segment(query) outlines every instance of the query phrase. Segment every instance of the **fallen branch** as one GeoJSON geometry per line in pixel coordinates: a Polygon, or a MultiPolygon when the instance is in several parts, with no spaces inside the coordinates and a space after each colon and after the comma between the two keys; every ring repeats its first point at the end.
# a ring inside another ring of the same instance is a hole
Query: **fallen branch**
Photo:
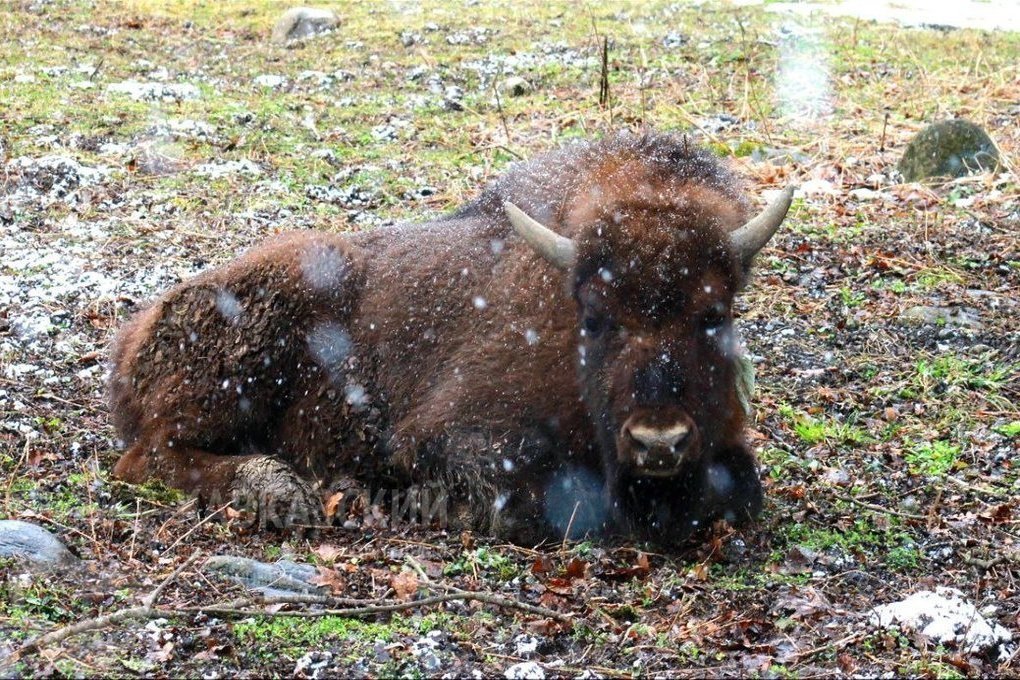
{"type": "Polygon", "coordinates": [[[24,655],[61,642],[69,638],[85,632],[102,629],[124,621],[135,619],[157,618],[176,614],[171,610],[156,609],[155,603],[162,594],[179,576],[183,571],[193,564],[201,554],[201,550],[197,550],[179,566],[147,596],[142,601],[142,605],[120,610],[100,616],[84,620],[39,636],[30,640],[14,651],[6,658],[0,661],[0,665],[5,665],[17,660],[24,655]]]}
{"type": "Polygon", "coordinates": [[[1001,554],[991,557],[987,560],[979,558],[968,552],[962,555],[962,561],[968,565],[976,567],[982,571],[987,571],[998,565],[1013,562],[1020,564],[1020,552],[1010,552],[1001,554]]]}
{"type": "Polygon", "coordinates": [[[386,613],[391,613],[453,601],[476,601],[506,609],[513,609],[563,622],[571,622],[571,616],[547,608],[484,592],[455,590],[451,592],[406,602],[331,609],[307,610],[291,610],[269,611],[262,609],[241,608],[230,606],[204,606],[188,607],[181,610],[196,613],[213,614],[223,616],[259,616],[313,618],[325,616],[334,616],[348,618],[364,618],[386,613]]]}

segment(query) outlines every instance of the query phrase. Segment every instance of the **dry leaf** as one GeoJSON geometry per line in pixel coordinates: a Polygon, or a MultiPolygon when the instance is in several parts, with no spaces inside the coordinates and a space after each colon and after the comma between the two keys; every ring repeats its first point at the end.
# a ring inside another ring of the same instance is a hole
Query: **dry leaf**
{"type": "Polygon", "coordinates": [[[539,555],[535,560],[531,568],[531,572],[536,575],[548,573],[552,570],[552,563],[550,559],[543,555],[539,555]]]}
{"type": "Polygon", "coordinates": [[[589,567],[587,563],[574,557],[568,564],[565,570],[565,574],[568,579],[579,579],[584,578],[587,574],[589,567]]]}
{"type": "Polygon", "coordinates": [[[406,601],[410,601],[417,592],[419,585],[419,581],[417,575],[410,571],[402,571],[392,576],[390,584],[399,600],[406,601]]]}
{"type": "Polygon", "coordinates": [[[327,498],[325,505],[325,514],[327,521],[332,519],[336,514],[344,497],[344,492],[336,492],[327,498]]]}
{"type": "Polygon", "coordinates": [[[318,573],[308,580],[313,585],[328,588],[332,594],[338,594],[343,592],[346,588],[346,581],[340,573],[327,567],[319,566],[317,569],[318,573]]]}
{"type": "Polygon", "coordinates": [[[334,545],[328,544],[323,544],[311,550],[313,554],[325,563],[332,564],[345,552],[345,550],[334,545]]]}

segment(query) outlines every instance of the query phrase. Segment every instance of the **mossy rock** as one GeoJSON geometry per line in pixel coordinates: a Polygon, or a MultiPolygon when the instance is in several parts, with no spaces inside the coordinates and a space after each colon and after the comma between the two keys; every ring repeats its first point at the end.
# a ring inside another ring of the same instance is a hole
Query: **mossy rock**
{"type": "Polygon", "coordinates": [[[906,181],[911,182],[937,177],[960,177],[974,171],[995,170],[999,164],[998,151],[991,139],[979,126],[961,119],[955,119],[937,122],[920,131],[909,143],[899,164],[898,168],[906,181]]]}

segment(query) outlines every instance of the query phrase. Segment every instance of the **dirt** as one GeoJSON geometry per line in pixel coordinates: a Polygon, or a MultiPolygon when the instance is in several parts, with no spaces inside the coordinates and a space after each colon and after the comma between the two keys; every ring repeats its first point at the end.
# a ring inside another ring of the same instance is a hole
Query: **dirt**
{"type": "Polygon", "coordinates": [[[537,3],[523,10],[467,1],[417,6],[343,3],[338,30],[285,47],[268,43],[281,7],[270,3],[66,2],[15,2],[0,18],[0,335],[0,516],[50,528],[82,560],[75,569],[40,575],[9,559],[0,573],[0,659],[39,634],[139,605],[160,586],[158,612],[86,632],[0,662],[3,675],[316,676],[615,676],[1015,675],[1020,667],[1020,476],[1016,462],[1020,432],[1020,194],[1015,170],[1020,142],[1020,37],[1015,33],[915,28],[719,5],[611,4],[579,13],[568,3],[537,3]],[[278,231],[295,228],[354,230],[452,210],[518,157],[529,157],[568,138],[642,126],[685,131],[736,165],[759,203],[790,182],[802,187],[786,226],[759,258],[753,283],[740,302],[738,323],[757,372],[749,439],[759,454],[768,503],[760,522],[738,531],[717,524],[688,545],[671,547],[586,541],[526,548],[391,520],[391,507],[344,501],[336,525],[310,538],[249,531],[242,513],[214,519],[171,490],[114,483],[109,472],[119,453],[103,397],[104,355],[114,329],[149,297],[278,231]],[[901,183],[894,168],[913,132],[952,115],[983,125],[999,148],[1004,170],[928,186],[901,183]],[[952,588],[1013,640],[980,650],[873,623],[872,609],[935,588],[952,588]],[[200,568],[211,554],[315,564],[319,601],[266,603],[200,568]],[[452,600],[388,613],[328,615],[349,599],[371,605],[413,602],[458,587],[552,610],[557,618],[490,602],[452,600]],[[599,106],[602,37],[608,38],[609,105],[599,106]],[[496,96],[497,85],[516,75],[532,85],[522,96],[496,96]]]}

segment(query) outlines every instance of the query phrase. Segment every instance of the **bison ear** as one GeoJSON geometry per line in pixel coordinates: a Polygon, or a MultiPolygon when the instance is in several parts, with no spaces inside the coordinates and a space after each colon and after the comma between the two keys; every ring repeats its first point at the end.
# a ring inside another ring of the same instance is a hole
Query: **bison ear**
{"type": "Polygon", "coordinates": [[[571,239],[561,236],[532,218],[507,200],[503,205],[505,211],[516,233],[524,239],[538,254],[561,270],[569,270],[573,265],[576,258],[576,246],[571,239]]]}
{"type": "Polygon", "coordinates": [[[783,221],[791,204],[795,186],[789,186],[781,192],[777,198],[758,215],[730,234],[730,241],[745,268],[749,266],[754,257],[775,233],[783,221]]]}

